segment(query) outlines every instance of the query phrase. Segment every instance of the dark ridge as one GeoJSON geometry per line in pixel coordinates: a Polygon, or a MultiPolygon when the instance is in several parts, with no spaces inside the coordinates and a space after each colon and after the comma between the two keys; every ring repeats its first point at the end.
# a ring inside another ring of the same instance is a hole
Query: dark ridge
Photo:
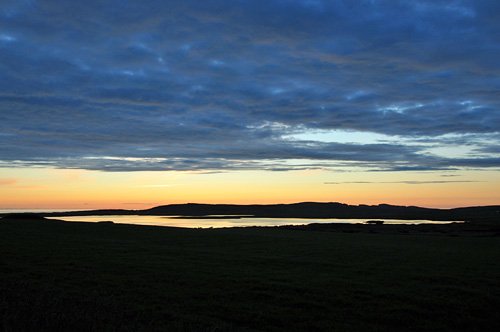
{"type": "Polygon", "coordinates": [[[43,220],[47,219],[43,216],[38,214],[30,213],[9,213],[11,214],[6,214],[1,217],[4,219],[14,219],[33,220],[43,220]]]}
{"type": "Polygon", "coordinates": [[[181,204],[160,206],[143,211],[139,214],[152,215],[170,215],[193,216],[220,215],[251,215],[257,217],[306,218],[328,218],[351,219],[394,219],[413,220],[417,219],[441,221],[470,221],[497,222],[500,218],[500,206],[469,207],[450,209],[435,209],[410,206],[397,206],[385,204],[375,205],[350,205],[339,203],[323,203],[306,202],[302,203],[269,205],[252,205],[202,204],[181,204]]]}
{"type": "Polygon", "coordinates": [[[306,231],[317,231],[343,233],[356,233],[406,235],[450,236],[473,237],[500,237],[500,222],[487,224],[468,222],[462,223],[458,222],[448,223],[422,224],[384,224],[382,220],[378,223],[370,223],[368,221],[362,224],[336,223],[314,223],[303,225],[285,225],[276,227],[283,229],[306,231]]]}
{"type": "Polygon", "coordinates": [[[261,205],[206,204],[197,204],[193,203],[164,205],[144,210],[126,210],[116,209],[46,213],[39,214],[40,216],[49,217],[76,216],[101,215],[147,215],[170,216],[199,217],[216,215],[221,216],[249,216],[265,218],[312,218],[365,219],[369,220],[384,219],[453,221],[466,221],[486,223],[500,223],[500,205],[488,206],[466,207],[450,209],[437,209],[412,206],[398,206],[385,204],[373,205],[349,205],[341,203],[328,203],[302,202],[304,203],[261,205]]]}

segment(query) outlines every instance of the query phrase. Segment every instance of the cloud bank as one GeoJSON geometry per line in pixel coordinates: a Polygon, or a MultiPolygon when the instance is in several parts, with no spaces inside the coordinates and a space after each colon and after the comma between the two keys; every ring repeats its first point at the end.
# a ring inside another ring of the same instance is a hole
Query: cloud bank
{"type": "Polygon", "coordinates": [[[317,0],[193,1],[55,1],[18,0],[6,2],[0,10],[0,165],[75,168],[106,171],[187,170],[217,171],[246,169],[285,170],[320,168],[360,167],[367,170],[397,171],[500,167],[500,102],[500,4],[497,0],[461,1],[325,1],[317,0]],[[386,140],[343,142],[308,139],[303,136],[314,132],[331,133],[365,133],[384,135],[386,140]],[[441,152],[458,147],[467,148],[467,153],[450,155],[441,152]]]}

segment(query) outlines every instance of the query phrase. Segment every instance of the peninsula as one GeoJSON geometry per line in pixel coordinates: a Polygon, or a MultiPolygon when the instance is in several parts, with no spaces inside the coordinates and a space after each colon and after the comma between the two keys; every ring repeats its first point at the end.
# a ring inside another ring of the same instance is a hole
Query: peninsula
{"type": "Polygon", "coordinates": [[[164,205],[142,210],[133,210],[111,209],[83,211],[76,211],[45,213],[39,214],[46,217],[83,216],[94,215],[146,215],[171,216],[201,217],[206,216],[238,216],[268,218],[312,218],[367,219],[392,219],[415,220],[452,221],[466,221],[478,223],[495,223],[500,221],[500,205],[488,206],[466,207],[447,209],[426,208],[413,206],[400,206],[384,204],[374,205],[351,205],[333,202],[326,203],[310,202],[289,204],[251,205],[216,204],[201,204],[193,203],[164,205]]]}

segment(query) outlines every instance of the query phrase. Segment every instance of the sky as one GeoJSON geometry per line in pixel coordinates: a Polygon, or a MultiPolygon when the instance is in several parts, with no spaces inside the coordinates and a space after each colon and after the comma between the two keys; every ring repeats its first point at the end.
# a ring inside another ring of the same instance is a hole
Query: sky
{"type": "Polygon", "coordinates": [[[158,205],[189,202],[208,203],[261,204],[312,201],[358,204],[389,204],[447,208],[451,207],[500,204],[500,4],[498,0],[395,1],[381,0],[190,0],[176,1],[142,0],[138,1],[0,0],[0,209],[39,208],[67,209],[116,208],[142,209],[158,205]]]}

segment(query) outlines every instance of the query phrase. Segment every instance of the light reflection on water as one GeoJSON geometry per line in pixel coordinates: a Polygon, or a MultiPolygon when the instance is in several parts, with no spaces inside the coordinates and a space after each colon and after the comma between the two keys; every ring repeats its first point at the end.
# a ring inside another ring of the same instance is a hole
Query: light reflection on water
{"type": "MultiPolygon", "coordinates": [[[[168,216],[150,216],[128,215],[109,215],[105,216],[77,216],[50,218],[53,219],[60,219],[68,221],[93,222],[106,221],[113,221],[114,223],[125,224],[148,225],[161,226],[196,228],[211,228],[260,226],[300,225],[314,223],[365,223],[368,219],[311,219],[289,218],[252,218],[248,217],[236,218],[211,218],[207,217],[201,218],[191,218],[168,216]]],[[[384,220],[384,224],[411,224],[434,223],[448,223],[425,220],[401,220],[379,219],[384,220]]]]}

